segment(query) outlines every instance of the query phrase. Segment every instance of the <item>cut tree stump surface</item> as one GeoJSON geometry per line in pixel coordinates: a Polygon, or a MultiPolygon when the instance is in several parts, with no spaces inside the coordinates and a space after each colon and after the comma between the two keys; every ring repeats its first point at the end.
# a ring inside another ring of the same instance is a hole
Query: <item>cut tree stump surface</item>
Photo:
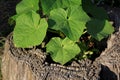
{"type": "Polygon", "coordinates": [[[73,61],[71,65],[69,66],[64,66],[57,64],[48,64],[50,63],[46,62],[46,58],[47,54],[45,53],[44,53],[38,49],[24,50],[25,49],[16,48],[14,47],[11,39],[13,38],[10,36],[9,35],[8,39],[5,44],[5,48],[4,55],[2,61],[2,66],[3,80],[98,80],[100,79],[99,74],[101,70],[101,65],[97,62],[92,63],[90,60],[84,60],[76,62],[77,61],[73,61]]]}
{"type": "Polygon", "coordinates": [[[111,35],[110,39],[109,39],[107,44],[108,44],[107,48],[101,53],[100,57],[99,57],[95,60],[98,61],[102,64],[102,70],[101,74],[102,80],[120,80],[120,32],[118,32],[114,33],[113,35],[111,35]]]}
{"type": "Polygon", "coordinates": [[[106,49],[101,53],[100,57],[99,57],[93,62],[87,59],[85,60],[77,61],[73,61],[71,65],[67,66],[63,66],[58,64],[51,64],[46,61],[47,53],[42,52],[40,49],[31,49],[27,50],[19,48],[14,47],[12,40],[12,34],[8,36],[7,40],[6,40],[4,53],[2,61],[2,68],[3,80],[120,80],[120,64],[119,66],[120,60],[120,32],[115,32],[108,40],[108,45],[106,49]]]}

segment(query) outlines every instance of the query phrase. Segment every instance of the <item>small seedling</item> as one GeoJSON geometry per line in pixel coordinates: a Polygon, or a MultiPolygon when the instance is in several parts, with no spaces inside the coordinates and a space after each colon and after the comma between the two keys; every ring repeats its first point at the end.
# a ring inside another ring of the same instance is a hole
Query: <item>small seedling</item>
{"type": "MultiPolygon", "coordinates": [[[[93,54],[93,49],[91,50],[89,50],[89,46],[86,45],[87,43],[85,39],[81,40],[81,36],[87,33],[90,35],[85,37],[91,37],[99,41],[106,37],[114,31],[114,30],[111,24],[109,23],[107,14],[103,8],[100,8],[95,5],[90,1],[92,0],[22,0],[21,2],[17,4],[16,9],[16,15],[12,17],[13,21],[14,19],[16,23],[13,33],[13,40],[15,47],[26,48],[32,48],[30,47],[41,45],[44,40],[45,42],[45,39],[49,40],[45,43],[46,52],[50,54],[51,57],[54,61],[59,63],[63,65],[70,61],[72,59],[81,54],[82,59],[83,58],[86,58],[89,53],[89,55],[93,54]],[[47,39],[48,35],[47,32],[59,35],[57,36],[51,36],[50,35],[51,39],[47,39]],[[80,44],[81,46],[78,45],[80,44]]],[[[89,43],[90,41],[90,39],[86,39],[88,40],[89,43]]]]}

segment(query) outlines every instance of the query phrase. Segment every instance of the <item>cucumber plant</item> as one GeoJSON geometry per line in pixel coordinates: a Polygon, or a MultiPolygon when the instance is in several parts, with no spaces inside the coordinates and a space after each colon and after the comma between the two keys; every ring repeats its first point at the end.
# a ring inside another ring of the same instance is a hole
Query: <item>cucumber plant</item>
{"type": "Polygon", "coordinates": [[[89,54],[93,53],[94,50],[89,51],[88,48],[89,48],[83,40],[83,43],[80,39],[85,33],[89,34],[89,40],[93,39],[93,38],[99,41],[106,37],[114,31],[114,29],[110,23],[109,23],[107,14],[103,8],[98,7],[91,2],[91,0],[23,0],[17,4],[16,9],[16,15],[12,16],[12,19],[16,21],[15,27],[13,33],[13,40],[15,47],[24,48],[32,48],[30,47],[41,45],[47,36],[47,32],[56,33],[60,36],[54,37],[53,35],[52,37],[47,43],[46,41],[45,49],[46,47],[46,52],[49,53],[53,61],[57,62],[63,65],[70,61],[72,59],[74,59],[79,56],[77,59],[87,58],[87,54],[89,54]]]}

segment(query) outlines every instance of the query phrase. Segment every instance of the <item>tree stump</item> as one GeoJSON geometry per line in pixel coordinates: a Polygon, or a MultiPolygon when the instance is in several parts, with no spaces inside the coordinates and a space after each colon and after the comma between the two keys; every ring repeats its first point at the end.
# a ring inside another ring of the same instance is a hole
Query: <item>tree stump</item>
{"type": "Polygon", "coordinates": [[[102,80],[120,80],[120,31],[118,32],[117,32],[112,35],[111,35],[110,39],[109,39],[107,44],[108,44],[107,48],[101,53],[100,57],[99,57],[95,60],[98,61],[102,64],[102,68],[100,76],[101,76],[102,80]]]}
{"type": "Polygon", "coordinates": [[[12,40],[12,35],[10,35],[9,37],[8,35],[7,41],[6,39],[4,54],[2,60],[2,68],[3,80],[98,80],[100,79],[99,74],[101,70],[101,64],[98,63],[100,62],[96,62],[96,61],[92,63],[92,61],[86,59],[86,60],[77,61],[73,61],[71,65],[67,66],[63,66],[58,64],[53,64],[46,61],[47,57],[47,54],[43,52],[39,49],[31,49],[27,50],[19,48],[14,47],[12,40]]]}
{"type": "MultiPolygon", "coordinates": [[[[5,46],[4,54],[2,60],[2,70],[3,80],[120,80],[120,40],[120,32],[116,32],[115,34],[111,36],[111,37],[108,41],[108,46],[94,62],[91,62],[91,61],[87,59],[88,60],[77,61],[73,61],[71,65],[67,66],[63,66],[58,64],[51,64],[46,61],[47,57],[47,54],[43,52],[39,49],[34,49],[26,50],[19,48],[14,47],[13,43],[12,42],[12,35],[9,35],[6,41],[5,46]]],[[[16,12],[14,11],[10,11],[8,10],[13,10],[15,9],[10,9],[4,10],[4,8],[11,8],[8,4],[2,9],[5,11],[0,11],[3,13],[1,20],[4,20],[6,25],[7,22],[6,15],[9,16],[9,12],[16,12]],[[4,13],[7,11],[7,14],[4,13]],[[6,16],[3,16],[4,15],[6,16]]],[[[114,18],[112,18],[115,23],[115,26],[119,27],[119,20],[117,19],[120,19],[118,15],[112,13],[112,17],[116,17],[114,18]]],[[[4,25],[3,29],[6,29],[4,25]]],[[[13,3],[13,2],[14,1],[10,2],[13,3]]],[[[112,12],[116,12],[114,11],[112,11],[112,12]]],[[[109,16],[111,14],[110,12],[109,16]]],[[[3,4],[2,2],[1,4],[3,4]]],[[[111,8],[110,10],[111,12],[111,8]]],[[[13,4],[12,5],[13,7],[13,4]]],[[[119,15],[119,12],[118,13],[119,15]]]]}
{"type": "Polygon", "coordinates": [[[93,62],[87,59],[85,60],[77,61],[73,61],[71,65],[65,66],[64,66],[57,64],[49,63],[47,59],[47,53],[43,52],[39,49],[29,49],[27,50],[19,48],[14,47],[12,40],[12,34],[9,35],[6,41],[5,46],[4,54],[2,60],[2,68],[3,80],[120,80],[120,64],[119,66],[120,60],[120,32],[116,32],[115,34],[111,35],[110,39],[108,41],[108,47],[101,53],[100,57],[99,57],[93,62]]]}
{"type": "Polygon", "coordinates": [[[119,66],[120,58],[120,32],[116,32],[115,34],[111,35],[110,39],[108,41],[108,47],[101,53],[100,57],[99,57],[93,62],[87,59],[85,60],[77,61],[73,61],[71,65],[65,66],[60,65],[47,62],[47,53],[43,52],[39,49],[29,49],[27,50],[19,48],[14,47],[12,40],[12,34],[9,35],[6,41],[5,46],[4,54],[2,60],[2,68],[3,80],[120,80],[120,64],[119,66]]]}
{"type": "Polygon", "coordinates": [[[27,50],[19,48],[14,47],[12,40],[12,34],[8,36],[7,41],[6,39],[4,54],[2,60],[2,68],[3,80],[120,80],[120,64],[119,66],[120,60],[120,32],[117,32],[113,34],[108,41],[108,45],[106,49],[101,53],[100,57],[99,57],[93,62],[87,59],[85,60],[77,61],[73,61],[71,65],[65,66],[64,66],[57,64],[49,63],[47,59],[47,53],[43,52],[39,49],[29,49],[27,50]]]}
{"type": "Polygon", "coordinates": [[[2,70],[3,80],[36,80],[31,71],[30,70],[29,66],[28,65],[27,66],[25,62],[21,60],[19,61],[16,60],[11,54],[10,50],[10,46],[8,40],[7,40],[5,44],[5,48],[4,53],[2,60],[2,70]]]}

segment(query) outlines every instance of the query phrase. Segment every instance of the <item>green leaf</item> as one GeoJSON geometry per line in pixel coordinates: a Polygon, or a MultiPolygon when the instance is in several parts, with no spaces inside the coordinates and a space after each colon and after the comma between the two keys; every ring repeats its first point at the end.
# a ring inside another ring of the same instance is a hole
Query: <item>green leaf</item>
{"type": "Polygon", "coordinates": [[[108,36],[108,35],[113,33],[114,29],[112,25],[107,21],[109,20],[100,20],[94,19],[90,21],[89,21],[86,26],[87,26],[87,31],[91,36],[100,41],[102,39],[108,36]]]}
{"type": "Polygon", "coordinates": [[[39,6],[38,3],[39,5],[39,0],[22,0],[18,5],[17,3],[16,10],[17,14],[23,13],[24,12],[31,11],[31,10],[35,11],[39,10],[39,6]]]}
{"type": "Polygon", "coordinates": [[[41,43],[46,35],[46,31],[48,26],[47,21],[44,19],[40,19],[39,13],[38,15],[36,12],[32,11],[31,12],[25,13],[19,16],[16,20],[16,24],[13,34],[13,38],[15,46],[18,47],[27,48],[41,44],[41,43]]]}
{"type": "Polygon", "coordinates": [[[17,14],[11,17],[10,18],[15,21],[16,21],[17,17],[21,15],[22,14],[17,14]]]}
{"type": "Polygon", "coordinates": [[[85,28],[85,26],[86,22],[90,20],[90,19],[87,15],[82,9],[81,7],[70,7],[72,8],[68,8],[70,9],[66,11],[65,10],[61,8],[55,9],[50,12],[49,25],[50,25],[49,28],[62,31],[68,38],[74,41],[77,41],[83,33],[83,31],[85,28]]]}
{"type": "Polygon", "coordinates": [[[63,8],[73,6],[79,6],[83,3],[82,2],[81,0],[62,0],[63,2],[61,4],[63,3],[63,8]]]}
{"type": "Polygon", "coordinates": [[[33,10],[33,11],[37,12],[35,11],[39,10],[39,6],[38,3],[39,5],[39,0],[23,0],[17,4],[16,9],[17,14],[11,17],[11,19],[16,20],[19,15],[20,17],[20,15],[33,10]]]}
{"type": "Polygon", "coordinates": [[[46,45],[47,53],[48,51],[51,55],[52,59],[56,62],[63,64],[62,65],[68,62],[76,56],[80,51],[80,49],[76,43],[67,38],[63,39],[61,39],[57,37],[53,38],[52,38],[48,44],[46,45]]]}
{"type": "Polygon", "coordinates": [[[66,8],[66,7],[80,5],[81,4],[81,0],[41,0],[41,3],[43,11],[45,14],[49,14],[52,9],[61,8],[66,8]],[[48,5],[48,3],[49,3],[49,4],[48,5]]]}
{"type": "Polygon", "coordinates": [[[109,19],[107,13],[104,9],[105,8],[99,7],[98,7],[94,4],[90,1],[92,0],[82,0],[82,6],[85,11],[90,14],[93,18],[102,19],[109,19]]]}

